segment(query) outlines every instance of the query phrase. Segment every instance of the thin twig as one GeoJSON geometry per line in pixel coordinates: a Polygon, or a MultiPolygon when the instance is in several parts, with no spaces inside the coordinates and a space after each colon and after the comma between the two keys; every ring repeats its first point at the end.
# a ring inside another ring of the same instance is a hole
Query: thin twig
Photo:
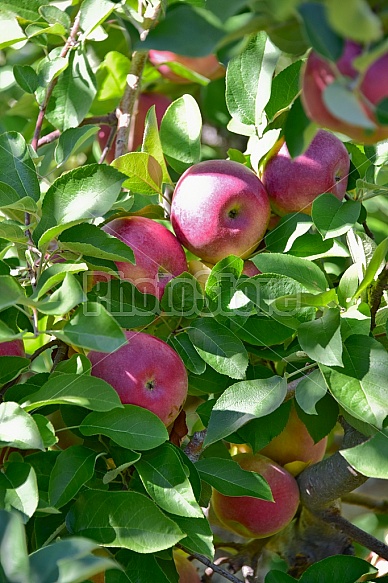
{"type": "Polygon", "coordinates": [[[59,340],[58,341],[58,348],[54,357],[53,361],[53,365],[50,372],[54,372],[59,363],[66,359],[67,354],[68,350],[68,345],[63,342],[59,340]]]}
{"type": "Polygon", "coordinates": [[[360,506],[370,509],[377,513],[388,514],[388,499],[382,499],[375,497],[353,492],[345,495],[341,498],[343,503],[360,506]]]}
{"type": "Polygon", "coordinates": [[[198,460],[203,450],[203,443],[206,436],[207,430],[203,430],[194,433],[184,451],[188,458],[194,463],[198,460]]]}
{"type": "Polygon", "coordinates": [[[211,561],[206,557],[192,551],[188,551],[182,547],[185,551],[191,553],[189,554],[207,567],[212,569],[215,572],[227,579],[233,583],[241,583],[241,579],[236,577],[227,571],[223,569],[211,561]]]}
{"type": "Polygon", "coordinates": [[[373,233],[370,229],[368,225],[366,220],[362,222],[362,224],[363,228],[367,236],[371,238],[373,240],[375,240],[375,237],[373,233]]]}
{"type": "Polygon", "coordinates": [[[106,143],[99,160],[98,163],[101,164],[104,162],[107,155],[111,148],[114,141],[115,135],[116,137],[117,128],[116,126],[112,126],[106,143]]]}
{"type": "Polygon", "coordinates": [[[388,287],[388,263],[386,263],[383,270],[379,275],[377,280],[370,291],[368,304],[369,303],[371,314],[371,332],[376,326],[376,314],[380,306],[382,297],[384,292],[388,287]]]}
{"type": "Polygon", "coordinates": [[[55,340],[52,340],[40,347],[32,354],[30,358],[31,362],[34,360],[41,354],[50,348],[55,347],[53,346],[58,346],[59,342],[57,339],[53,339],[55,340]]]}
{"type": "MultiPolygon", "coordinates": [[[[78,127],[89,125],[113,125],[117,124],[116,112],[112,112],[106,115],[89,117],[82,120],[78,127]]],[[[61,134],[60,130],[55,130],[51,132],[40,138],[39,138],[37,146],[39,148],[43,146],[51,143],[59,138],[61,134]]]]}

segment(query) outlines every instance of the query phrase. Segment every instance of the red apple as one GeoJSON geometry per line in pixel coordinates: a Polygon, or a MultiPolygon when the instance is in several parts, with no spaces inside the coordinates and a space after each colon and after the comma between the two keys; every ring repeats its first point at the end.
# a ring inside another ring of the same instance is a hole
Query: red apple
{"type": "Polygon", "coordinates": [[[283,431],[276,437],[264,448],[259,452],[283,466],[296,461],[301,461],[307,463],[316,463],[324,458],[327,442],[327,436],[315,444],[306,427],[299,417],[294,406],[292,406],[287,424],[283,431]]]}
{"type": "Polygon", "coordinates": [[[342,57],[336,63],[334,67],[332,63],[312,51],[308,58],[302,74],[302,90],[301,97],[307,116],[312,120],[322,126],[345,134],[357,142],[368,144],[372,144],[388,138],[388,125],[379,125],[373,110],[375,105],[388,96],[388,53],[383,55],[370,65],[362,78],[353,65],[353,60],[362,53],[362,46],[347,40],[342,57]],[[323,98],[323,93],[326,87],[332,84],[337,78],[337,70],[349,80],[348,86],[352,90],[365,114],[376,124],[376,129],[372,130],[351,124],[334,116],[328,109],[323,98]]]}
{"type": "Polygon", "coordinates": [[[17,340],[8,341],[0,343],[0,356],[14,356],[25,357],[25,353],[24,348],[23,341],[19,339],[15,339],[17,340]]]}
{"type": "Polygon", "coordinates": [[[244,263],[244,268],[243,266],[242,274],[248,276],[248,277],[252,277],[256,275],[261,273],[261,272],[251,260],[246,260],[244,263]]]}
{"type": "Polygon", "coordinates": [[[176,62],[197,73],[209,79],[214,79],[225,75],[225,68],[219,62],[216,56],[212,54],[202,57],[191,57],[180,55],[170,51],[150,50],[148,55],[150,61],[159,71],[164,77],[178,84],[185,84],[193,82],[172,71],[168,64],[170,62],[176,62]]]}
{"type": "Polygon", "coordinates": [[[324,130],[319,130],[306,150],[303,154],[292,159],[284,142],[279,151],[269,158],[263,170],[262,181],[268,193],[272,208],[280,216],[293,212],[302,212],[310,215],[313,200],[319,195],[328,192],[332,193],[341,201],[347,186],[350,163],[349,155],[343,143],[334,135],[324,130]]]}
{"type": "Polygon", "coordinates": [[[104,226],[103,230],[123,241],[133,250],[136,261],[135,265],[128,262],[116,262],[121,277],[132,282],[141,292],[154,295],[160,299],[168,282],[175,277],[187,270],[186,256],[176,237],[164,226],[149,218],[137,216],[132,216],[113,220],[104,226]]]}
{"type": "Polygon", "coordinates": [[[131,404],[143,407],[156,414],[167,426],[175,420],[179,413],[187,396],[188,384],[187,372],[182,360],[176,352],[162,340],[148,334],[130,331],[125,332],[128,343],[111,354],[106,354],[92,351],[87,355],[92,364],[92,375],[102,379],[109,383],[117,392],[123,404],[131,404]]]}
{"type": "Polygon", "coordinates": [[[260,180],[251,170],[239,163],[228,160],[213,160],[198,163],[186,170],[177,183],[171,204],[171,221],[177,237],[185,247],[204,261],[214,264],[231,254],[246,258],[254,251],[264,235],[270,218],[270,207],[267,194],[260,180]]]}
{"type": "MultiPolygon", "coordinates": [[[[149,109],[154,105],[157,120],[159,127],[163,116],[168,107],[171,103],[171,99],[162,94],[152,93],[142,93],[139,98],[135,122],[133,126],[133,136],[130,140],[131,144],[129,144],[130,151],[135,151],[142,144],[146,115],[149,109]]],[[[104,149],[111,131],[111,126],[106,125],[102,125],[98,133],[98,140],[102,151],[104,149]]],[[[115,159],[115,139],[112,146],[109,150],[105,159],[109,164],[115,159]]]]}
{"type": "Polygon", "coordinates": [[[272,492],[274,502],[266,501],[246,496],[233,497],[224,495],[213,489],[212,504],[216,516],[225,527],[242,536],[249,538],[263,538],[274,535],[286,527],[295,515],[299,504],[299,491],[297,483],[293,476],[283,468],[268,458],[259,454],[242,453],[232,457],[243,469],[261,474],[267,480],[272,492]]]}
{"type": "Polygon", "coordinates": [[[175,548],[173,552],[173,557],[177,571],[179,576],[179,583],[201,583],[201,579],[195,566],[188,559],[188,555],[182,551],[175,548]]]}

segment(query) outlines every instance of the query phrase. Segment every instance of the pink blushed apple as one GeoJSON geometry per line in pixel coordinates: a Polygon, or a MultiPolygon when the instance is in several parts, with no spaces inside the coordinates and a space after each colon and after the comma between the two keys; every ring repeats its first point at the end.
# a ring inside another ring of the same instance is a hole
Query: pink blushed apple
{"type": "Polygon", "coordinates": [[[214,79],[225,75],[225,68],[219,62],[216,56],[212,54],[202,57],[191,57],[180,55],[170,51],[150,50],[148,55],[150,61],[159,71],[164,77],[177,84],[185,84],[193,82],[188,79],[181,76],[173,71],[168,64],[170,62],[176,62],[197,73],[209,79],[214,79]]]}
{"type": "Polygon", "coordinates": [[[17,340],[8,341],[0,343],[0,356],[12,356],[25,357],[24,345],[21,339],[15,339],[17,340]]]}
{"type": "Polygon", "coordinates": [[[166,426],[173,422],[178,415],[187,396],[188,384],[187,373],[183,362],[177,353],[163,341],[148,334],[129,331],[125,332],[128,343],[109,355],[93,351],[89,353],[88,357],[92,364],[92,375],[102,379],[111,384],[118,394],[123,404],[131,404],[143,407],[156,414],[166,426]]]}
{"type": "Polygon", "coordinates": [[[324,130],[319,130],[305,152],[292,160],[285,142],[281,147],[279,151],[269,158],[262,173],[262,181],[267,191],[273,211],[281,216],[293,212],[299,212],[310,214],[313,200],[322,193],[332,193],[341,201],[346,191],[350,161],[348,153],[343,143],[334,135],[324,130]]]}
{"type": "Polygon", "coordinates": [[[103,230],[124,242],[133,250],[136,261],[135,265],[128,262],[115,262],[121,277],[131,282],[143,293],[152,294],[160,299],[168,282],[175,277],[187,270],[187,263],[185,254],[182,247],[176,237],[167,228],[153,220],[145,217],[133,216],[115,219],[104,226],[103,230]]]}
{"type": "Polygon", "coordinates": [[[225,527],[242,536],[249,538],[266,538],[281,531],[294,517],[299,504],[299,491],[297,483],[293,476],[283,468],[268,458],[259,454],[243,453],[233,456],[233,460],[237,462],[244,470],[254,471],[263,476],[270,486],[274,502],[259,499],[246,496],[239,496],[235,497],[223,495],[214,489],[212,496],[212,504],[216,517],[225,527]]]}
{"type": "Polygon", "coordinates": [[[382,125],[378,123],[373,109],[381,100],[388,97],[388,54],[383,55],[370,65],[363,76],[353,67],[353,62],[362,52],[362,46],[350,41],[346,41],[343,54],[334,66],[331,62],[326,60],[312,50],[302,72],[302,89],[301,98],[307,116],[313,121],[326,128],[343,133],[359,143],[372,144],[388,138],[388,125],[382,125]],[[334,116],[328,109],[324,101],[323,94],[325,89],[337,79],[337,70],[349,80],[348,86],[357,98],[360,106],[368,117],[377,125],[375,129],[368,129],[352,124],[334,116]]]}
{"type": "Polygon", "coordinates": [[[213,160],[198,163],[186,170],[177,183],[172,200],[171,213],[171,221],[177,237],[186,248],[204,261],[214,264],[231,254],[246,258],[254,251],[264,235],[270,218],[270,207],[267,194],[261,182],[254,172],[237,162],[226,160],[213,160]]]}

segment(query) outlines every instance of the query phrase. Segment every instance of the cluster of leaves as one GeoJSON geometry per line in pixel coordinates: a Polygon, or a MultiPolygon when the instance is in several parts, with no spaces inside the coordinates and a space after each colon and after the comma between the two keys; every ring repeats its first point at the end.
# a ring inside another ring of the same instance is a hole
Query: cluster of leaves
{"type": "MultiPolygon", "coordinates": [[[[87,0],[64,3],[65,10],[39,0],[4,0],[0,11],[1,43],[6,63],[1,69],[0,208],[0,342],[23,338],[31,358],[0,356],[0,457],[0,579],[6,581],[77,582],[111,567],[106,582],[138,581],[178,582],[171,558],[175,544],[210,559],[214,558],[213,532],[201,509],[208,504],[212,486],[224,494],[272,499],[268,484],[256,474],[242,470],[230,457],[225,443],[247,443],[257,452],[283,430],[288,419],[287,378],[303,377],[294,394],[298,412],[316,443],[334,429],[339,413],[369,440],[341,452],[350,465],[365,476],[387,479],[386,381],[388,377],[387,330],[388,304],[381,277],[388,249],[387,229],[381,216],[387,216],[387,143],[367,147],[346,143],[352,162],[346,201],[325,193],[314,201],[311,217],[297,212],[282,218],[252,260],[262,273],[250,279],[242,275],[243,260],[230,255],[213,267],[204,290],[188,272],[169,282],[161,302],[140,293],[132,284],[115,279],[92,287],[91,272],[117,272],[115,261],[134,261],[132,249],[100,229],[101,222],[126,214],[146,216],[166,224],[163,198],[184,170],[203,159],[227,156],[219,142],[202,144],[202,117],[224,137],[227,129],[248,139],[247,150],[229,148],[228,157],[257,170],[266,154],[282,134],[293,156],[302,152],[315,131],[299,104],[299,75],[309,46],[335,60],[337,39],[343,36],[367,43],[384,43],[383,21],[367,2],[236,1],[227,6],[221,1],[164,2],[158,23],[144,39],[140,33],[146,19],[137,13],[138,1],[87,0]],[[203,454],[195,463],[170,439],[166,428],[152,412],[122,403],[108,383],[91,376],[87,350],[109,353],[125,343],[124,329],[142,330],[165,340],[180,354],[189,374],[189,398],[198,404],[188,434],[207,428],[203,454]],[[228,64],[226,78],[212,82],[180,66],[179,70],[193,84],[174,86],[147,63],[142,74],[142,88],[168,93],[174,100],[158,128],[154,109],[149,112],[141,151],[126,154],[109,165],[96,163],[100,156],[93,119],[112,114],[125,89],[131,51],[152,48],[200,57],[215,51],[228,64]],[[33,147],[39,111],[45,112],[44,133],[52,137],[33,147]],[[79,33],[74,46],[64,45],[79,12],[79,33]],[[91,554],[97,544],[110,548],[117,561],[91,554]],[[363,230],[366,219],[378,235],[376,243],[363,230]]],[[[342,556],[319,562],[302,576],[301,581],[345,582],[374,571],[362,559],[342,556]]],[[[295,580],[287,574],[271,571],[266,583],[295,580]]]]}

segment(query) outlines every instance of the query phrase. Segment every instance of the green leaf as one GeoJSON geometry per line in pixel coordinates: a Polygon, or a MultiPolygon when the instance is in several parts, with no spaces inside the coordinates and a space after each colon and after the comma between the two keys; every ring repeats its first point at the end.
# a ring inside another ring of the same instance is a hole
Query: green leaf
{"type": "Polygon", "coordinates": [[[292,158],[294,158],[302,154],[307,148],[314,136],[317,130],[317,127],[311,123],[310,119],[306,116],[300,97],[297,97],[293,103],[287,117],[284,129],[284,135],[288,150],[292,158]]]}
{"type": "Polygon", "coordinates": [[[152,49],[163,50],[172,50],[178,54],[193,57],[204,57],[214,52],[218,43],[225,34],[221,27],[221,23],[213,16],[209,14],[209,10],[203,10],[192,7],[185,3],[168,10],[164,19],[159,22],[157,26],[152,29],[145,40],[138,41],[135,45],[135,49],[144,50],[152,49]],[[191,42],[194,37],[195,43],[191,42]]]}
{"type": "MultiPolygon", "coordinates": [[[[233,299],[236,293],[236,283],[242,272],[244,265],[244,261],[233,254],[221,260],[213,267],[205,284],[206,296],[210,299],[209,307],[212,312],[218,315],[228,315],[232,313],[235,303],[233,299]]],[[[247,299],[242,298],[243,301],[247,299]]]]}
{"type": "Polygon", "coordinates": [[[352,299],[354,299],[360,296],[374,280],[375,276],[381,267],[384,260],[388,252],[388,238],[385,238],[376,248],[370,261],[365,271],[364,277],[357,289],[352,299]]]}
{"type": "Polygon", "coordinates": [[[328,0],[327,4],[328,16],[329,21],[334,30],[344,38],[350,38],[355,41],[366,43],[377,41],[382,37],[383,33],[382,24],[380,18],[374,12],[365,0],[349,0],[344,4],[336,2],[336,0],[328,0]]]}
{"type": "Polygon", "coordinates": [[[343,449],[339,452],[348,462],[353,468],[365,476],[380,479],[388,479],[388,432],[386,428],[383,432],[378,432],[367,441],[353,448],[343,449]]]}
{"type": "Polygon", "coordinates": [[[43,445],[41,436],[38,428],[33,418],[16,403],[11,402],[0,403],[0,446],[15,447],[19,449],[39,449],[43,450],[43,445]]]}
{"type": "Polygon", "coordinates": [[[340,324],[340,310],[336,308],[329,308],[324,311],[323,315],[319,318],[310,322],[302,323],[298,329],[298,339],[301,347],[312,360],[328,366],[342,366],[342,342],[340,324]]]}
{"type": "Polygon", "coordinates": [[[162,188],[163,172],[160,165],[155,158],[149,154],[144,152],[130,152],[116,159],[112,162],[112,166],[128,177],[123,184],[123,187],[130,189],[133,192],[145,195],[154,195],[155,193],[162,194],[162,188]]]}
{"type": "Polygon", "coordinates": [[[156,318],[160,311],[158,299],[154,295],[141,293],[134,285],[129,282],[115,279],[103,283],[99,282],[94,288],[92,293],[96,293],[99,300],[122,327],[131,329],[148,325],[156,318]]]}
{"type": "Polygon", "coordinates": [[[87,114],[96,94],[96,81],[95,76],[89,64],[87,55],[84,53],[82,47],[70,52],[69,59],[69,65],[61,75],[53,91],[46,110],[46,116],[52,125],[61,131],[78,126],[87,114]]]}
{"type": "Polygon", "coordinates": [[[5,209],[6,213],[9,210],[18,210],[24,212],[28,212],[32,214],[37,214],[37,206],[34,200],[30,197],[26,197],[20,198],[18,194],[15,189],[8,185],[0,181],[0,208],[5,209]]]}
{"type": "Polygon", "coordinates": [[[116,443],[124,448],[145,451],[157,447],[163,443],[168,439],[168,434],[165,426],[162,422],[156,415],[144,408],[133,405],[125,405],[120,409],[116,409],[107,413],[90,413],[83,421],[79,429],[83,435],[93,435],[100,434],[108,436],[116,443]]]}
{"type": "Polygon", "coordinates": [[[81,127],[66,129],[60,136],[54,154],[55,160],[59,166],[65,163],[71,155],[76,153],[88,139],[95,135],[99,131],[99,127],[97,126],[86,125],[81,127]]]}
{"type": "Polygon", "coordinates": [[[93,257],[114,261],[121,261],[135,263],[134,255],[132,249],[126,244],[120,240],[104,231],[100,228],[92,224],[87,223],[72,227],[61,234],[59,238],[60,243],[67,249],[74,252],[93,257]]]}
{"type": "Polygon", "coordinates": [[[24,409],[27,411],[50,404],[71,404],[93,410],[93,411],[106,412],[116,408],[121,407],[121,402],[115,390],[107,383],[101,379],[83,374],[84,375],[65,373],[56,373],[38,390],[28,397],[23,404],[24,409]]]}
{"type": "Polygon", "coordinates": [[[160,130],[160,137],[164,154],[168,162],[176,172],[181,173],[194,164],[199,162],[201,157],[201,139],[202,121],[200,109],[195,99],[190,94],[186,94],[176,100],[169,106],[162,119],[160,130]]]}
{"type": "Polygon", "coordinates": [[[85,491],[79,497],[67,516],[67,525],[71,532],[89,537],[108,547],[121,547],[140,553],[151,553],[172,547],[184,537],[180,528],[171,520],[165,516],[151,500],[142,494],[132,491],[119,492],[85,491]]]}
{"type": "Polygon", "coordinates": [[[291,337],[295,333],[293,329],[272,318],[261,312],[257,315],[253,315],[245,321],[244,317],[240,325],[239,317],[235,316],[230,321],[231,330],[241,339],[246,342],[255,346],[270,346],[283,343],[286,339],[291,337]]]}
{"type": "Polygon", "coordinates": [[[46,193],[42,205],[42,219],[33,233],[36,242],[41,236],[40,246],[47,245],[51,239],[65,229],[71,227],[74,221],[88,220],[105,215],[119,195],[124,177],[113,168],[106,165],[91,164],[68,171],[55,180],[46,193]],[[45,232],[57,225],[68,225],[56,232],[47,234],[41,237],[45,232]]]}
{"type": "Polygon", "coordinates": [[[13,70],[14,75],[16,81],[21,88],[27,93],[33,94],[38,86],[38,77],[34,69],[28,65],[14,65],[13,70]]]}
{"type": "Polygon", "coordinates": [[[305,31],[308,39],[313,49],[323,57],[332,61],[337,61],[341,56],[344,46],[344,41],[331,27],[328,21],[327,14],[327,7],[317,2],[309,2],[300,6],[298,10],[303,19],[305,31]]]}
{"type": "Polygon", "coordinates": [[[203,513],[195,498],[192,487],[186,473],[185,468],[178,453],[173,445],[169,443],[165,443],[148,453],[142,455],[141,459],[134,464],[139,474],[145,489],[158,506],[171,514],[187,517],[196,518],[203,518],[203,513]]]}
{"type": "Polygon", "coordinates": [[[70,319],[61,330],[53,330],[52,333],[65,342],[91,350],[102,352],[110,353],[116,350],[126,343],[125,335],[122,329],[116,321],[102,305],[95,302],[87,302],[79,307],[70,319]]]}
{"type": "Polygon", "coordinates": [[[326,558],[311,565],[303,574],[298,583],[321,583],[322,577],[329,578],[331,583],[356,583],[363,575],[376,573],[377,569],[368,562],[353,556],[338,555],[326,558]]]}
{"type": "Polygon", "coordinates": [[[265,582],[263,583],[295,583],[296,579],[295,579],[289,575],[284,572],[276,570],[272,570],[267,573],[267,574],[265,578],[265,582]]]}
{"type": "Polygon", "coordinates": [[[187,318],[195,318],[202,312],[204,305],[204,297],[201,286],[194,276],[187,272],[183,273],[169,281],[165,288],[161,302],[161,309],[168,315],[187,318]]]}
{"type": "Polygon", "coordinates": [[[362,108],[356,95],[339,80],[338,80],[325,87],[323,94],[323,101],[329,111],[335,118],[346,122],[354,126],[360,127],[369,130],[374,130],[376,126],[367,116],[362,108]]]}
{"type": "Polygon", "coordinates": [[[1,181],[7,184],[15,190],[20,198],[30,197],[35,201],[39,200],[40,194],[39,184],[35,167],[30,155],[25,141],[22,135],[16,132],[8,132],[0,135],[0,166],[2,170],[1,177],[1,181]]]}
{"type": "Polygon", "coordinates": [[[39,496],[38,492],[38,488],[35,471],[30,464],[21,462],[13,462],[6,465],[4,472],[0,476],[0,486],[5,487],[6,491],[4,500],[5,508],[12,510],[17,510],[20,514],[24,523],[28,522],[35,512],[38,505],[39,496]]]}
{"type": "Polygon", "coordinates": [[[269,100],[273,75],[280,53],[279,49],[274,46],[264,30],[250,36],[248,41],[243,51],[229,62],[227,70],[226,83],[226,103],[231,116],[246,125],[260,126],[262,113],[269,100]]]}
{"type": "Polygon", "coordinates": [[[94,556],[92,552],[100,547],[94,542],[80,537],[69,537],[40,548],[30,555],[30,562],[31,570],[34,582],[45,583],[51,583],[54,581],[57,583],[80,582],[90,577],[107,569],[119,568],[116,562],[106,557],[94,556]]]}
{"type": "Polygon", "coordinates": [[[44,19],[50,24],[60,23],[65,28],[69,29],[71,25],[71,21],[70,18],[66,12],[54,6],[44,5],[39,7],[39,12],[44,19]]]}
{"type": "Polygon", "coordinates": [[[61,315],[67,313],[79,304],[85,302],[87,298],[82,289],[80,284],[74,276],[70,273],[66,273],[65,278],[61,286],[52,293],[50,297],[42,301],[35,303],[36,308],[42,313],[50,315],[61,315]]]}
{"type": "Polygon", "coordinates": [[[111,481],[116,480],[117,477],[128,468],[132,466],[141,458],[141,454],[127,449],[126,451],[125,449],[127,461],[117,466],[112,470],[107,471],[103,478],[103,483],[108,485],[111,481]]]}
{"type": "Polygon", "coordinates": [[[248,365],[248,356],[245,348],[241,341],[230,330],[213,319],[208,318],[206,319],[202,318],[193,322],[188,330],[188,335],[196,350],[202,359],[218,372],[229,376],[235,379],[243,379],[248,365]]]}
{"type": "Polygon", "coordinates": [[[4,220],[0,222],[0,237],[8,240],[14,242],[20,242],[26,245],[27,243],[27,238],[25,233],[25,229],[19,224],[13,221],[4,220]]]}
{"type": "Polygon", "coordinates": [[[258,379],[250,381],[244,381],[234,384],[227,388],[219,398],[214,406],[212,411],[205,441],[205,445],[207,446],[229,435],[244,425],[253,418],[258,418],[269,414],[277,409],[283,401],[286,395],[287,389],[287,381],[283,378],[278,376],[274,376],[268,379],[258,379]]]}
{"type": "Polygon", "coordinates": [[[38,427],[40,433],[42,437],[43,444],[45,448],[49,448],[56,444],[58,441],[55,435],[55,430],[53,425],[48,418],[43,415],[39,414],[34,414],[33,418],[38,427]]]}
{"type": "Polygon", "coordinates": [[[214,558],[213,533],[207,519],[189,518],[173,515],[171,517],[174,521],[185,534],[186,536],[180,543],[188,553],[192,552],[201,554],[207,557],[211,560],[214,558]]]}
{"type": "Polygon", "coordinates": [[[10,15],[7,11],[3,12],[3,10],[0,14],[0,23],[2,34],[0,44],[0,50],[2,50],[9,46],[15,45],[15,44],[26,40],[26,37],[16,18],[11,14],[10,15]]]}
{"type": "Polygon", "coordinates": [[[265,112],[270,121],[277,117],[278,113],[288,107],[292,103],[299,91],[299,80],[301,67],[303,63],[302,60],[298,60],[287,67],[274,77],[272,84],[270,98],[265,108],[265,112]]]}
{"type": "Polygon", "coordinates": [[[327,290],[328,284],[324,272],[315,264],[308,260],[288,255],[277,253],[262,253],[257,255],[252,259],[257,268],[263,273],[273,273],[287,276],[294,279],[303,285],[309,292],[321,292],[327,290]]]}
{"type": "MultiPolygon", "coordinates": [[[[164,565],[167,561],[158,559],[158,554],[141,554],[127,550],[122,550],[115,554],[115,558],[120,564],[124,568],[123,572],[117,573],[106,573],[105,578],[106,583],[134,583],[138,582],[145,583],[177,583],[178,576],[176,573],[176,581],[167,576],[163,569],[164,565]]],[[[168,562],[175,571],[174,562],[170,560],[168,562]]],[[[165,558],[163,554],[163,559],[165,558]]]]}
{"type": "Polygon", "coordinates": [[[321,366],[322,372],[333,396],[343,408],[357,418],[381,429],[387,414],[385,380],[388,375],[388,356],[384,347],[375,339],[362,335],[352,335],[344,341],[343,362],[344,368],[329,368],[321,366]]]}
{"type": "Polygon", "coordinates": [[[388,98],[385,98],[378,102],[378,103],[376,107],[376,112],[375,112],[377,120],[381,124],[387,125],[388,123],[388,98]]]}
{"type": "Polygon", "coordinates": [[[83,37],[87,39],[91,32],[107,18],[116,8],[116,4],[108,0],[84,0],[80,20],[80,26],[84,33],[83,37]]]}
{"type": "Polygon", "coordinates": [[[205,372],[206,364],[195,349],[186,331],[170,337],[168,341],[171,346],[175,349],[182,359],[187,369],[197,375],[200,375],[205,372]]]}
{"type": "Polygon", "coordinates": [[[48,490],[50,505],[59,508],[71,501],[85,483],[91,479],[94,473],[94,468],[97,455],[95,451],[89,449],[81,445],[73,445],[61,452],[57,458],[50,477],[49,492],[48,490]]]}
{"type": "Polygon", "coordinates": [[[309,415],[317,415],[316,404],[327,394],[327,386],[320,370],[315,370],[303,377],[298,384],[295,390],[295,397],[298,404],[305,413],[309,415]]]}
{"type": "Polygon", "coordinates": [[[343,202],[339,201],[332,193],[325,193],[316,198],[313,202],[312,209],[312,216],[315,226],[322,236],[324,240],[340,236],[348,231],[357,222],[361,208],[361,203],[357,201],[347,200],[343,202]]]}
{"type": "Polygon", "coordinates": [[[285,253],[290,251],[295,240],[308,232],[313,223],[311,217],[308,216],[302,213],[291,213],[281,218],[275,228],[268,232],[265,238],[266,250],[272,253],[285,253]]]}
{"type": "Polygon", "coordinates": [[[143,141],[142,146],[142,152],[145,152],[158,162],[162,170],[162,177],[163,183],[167,183],[172,185],[172,181],[169,175],[163,153],[156,114],[155,105],[153,105],[148,112],[146,117],[143,141]]]}
{"type": "Polygon", "coordinates": [[[27,369],[30,363],[30,360],[26,358],[15,356],[0,356],[0,386],[1,386],[16,378],[23,371],[27,369]]]}
{"type": "Polygon", "coordinates": [[[298,416],[306,427],[310,435],[313,439],[314,443],[318,443],[323,438],[329,434],[337,423],[339,412],[339,408],[337,403],[331,394],[328,391],[316,404],[317,415],[310,415],[305,413],[299,406],[297,402],[294,405],[298,416]]]}
{"type": "Polygon", "coordinates": [[[227,459],[210,457],[200,460],[195,464],[202,480],[208,483],[218,491],[227,496],[247,496],[272,501],[273,499],[270,487],[264,478],[255,472],[243,470],[238,463],[231,459],[227,459]]]}
{"type": "Polygon", "coordinates": [[[67,263],[65,264],[57,263],[44,270],[39,279],[34,293],[31,297],[34,299],[38,300],[51,289],[64,280],[67,274],[78,273],[82,271],[87,271],[88,267],[86,263],[77,263],[73,264],[67,263]]]}
{"type": "Polygon", "coordinates": [[[31,583],[30,571],[25,533],[22,521],[20,515],[14,512],[9,512],[0,508],[0,568],[4,573],[6,580],[19,583],[31,583]]]}

